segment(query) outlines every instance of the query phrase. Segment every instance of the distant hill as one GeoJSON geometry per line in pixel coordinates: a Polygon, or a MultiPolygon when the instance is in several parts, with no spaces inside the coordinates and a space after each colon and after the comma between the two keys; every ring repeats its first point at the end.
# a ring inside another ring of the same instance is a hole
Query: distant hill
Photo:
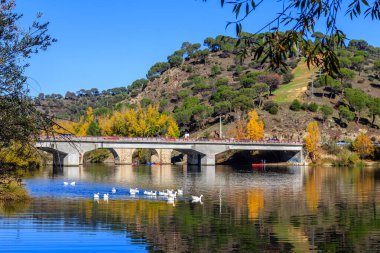
{"type": "Polygon", "coordinates": [[[379,136],[380,117],[375,107],[380,95],[380,49],[369,45],[364,40],[352,40],[346,48],[337,49],[342,73],[333,77],[327,76],[318,69],[308,69],[301,52],[295,51],[286,61],[288,68],[274,71],[267,69],[267,64],[250,56],[241,58],[241,47],[235,47],[236,38],[219,36],[215,38],[206,38],[203,45],[184,42],[181,48],[168,57],[168,61],[157,63],[148,70],[147,79],[138,79],[127,87],[123,87],[101,91],[94,89],[69,92],[63,98],[56,94],[40,96],[36,100],[43,110],[60,118],[76,120],[85,113],[86,108],[90,106],[94,108],[95,115],[109,114],[112,110],[118,110],[127,107],[146,106],[150,104],[159,104],[160,110],[173,114],[183,132],[187,131],[199,135],[212,136],[217,129],[220,115],[223,121],[225,135],[231,135],[237,121],[245,119],[247,111],[256,108],[265,122],[266,132],[279,138],[287,138],[300,139],[309,121],[314,120],[320,121],[324,133],[334,139],[352,137],[361,129],[375,138],[379,136]],[[358,107],[353,98],[356,94],[365,97],[366,102],[358,107]],[[372,126],[373,115],[375,120],[372,126]]]}

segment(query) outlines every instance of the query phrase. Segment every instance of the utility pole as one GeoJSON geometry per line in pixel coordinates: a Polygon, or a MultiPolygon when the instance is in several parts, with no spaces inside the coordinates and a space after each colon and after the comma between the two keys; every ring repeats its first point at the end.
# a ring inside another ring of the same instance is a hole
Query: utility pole
{"type": "Polygon", "coordinates": [[[222,119],[220,114],[220,125],[219,134],[219,138],[222,138],[222,119]]]}

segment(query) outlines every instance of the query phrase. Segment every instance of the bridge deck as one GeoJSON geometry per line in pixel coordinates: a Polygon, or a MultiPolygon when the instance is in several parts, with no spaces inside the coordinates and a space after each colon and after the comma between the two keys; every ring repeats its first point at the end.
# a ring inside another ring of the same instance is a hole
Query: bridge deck
{"type": "Polygon", "coordinates": [[[280,145],[301,146],[304,144],[302,142],[292,141],[267,140],[259,141],[254,141],[246,139],[236,139],[232,138],[226,139],[218,139],[196,138],[156,138],[134,137],[118,137],[114,136],[98,137],[60,137],[40,137],[39,142],[72,142],[95,143],[100,143],[98,142],[107,143],[169,143],[192,144],[220,144],[227,145],[225,144],[252,145],[280,145]]]}

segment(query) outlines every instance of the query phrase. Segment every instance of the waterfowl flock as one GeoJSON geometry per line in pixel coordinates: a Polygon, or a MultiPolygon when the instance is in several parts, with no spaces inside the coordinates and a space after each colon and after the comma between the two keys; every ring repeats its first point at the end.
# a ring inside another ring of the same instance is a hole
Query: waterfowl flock
{"type": "MultiPolygon", "coordinates": [[[[144,190],[142,196],[151,197],[157,197],[165,199],[169,203],[174,205],[174,201],[180,196],[183,196],[184,192],[183,189],[176,189],[178,190],[171,189],[168,189],[164,190],[144,190]]],[[[129,194],[134,197],[137,195],[140,195],[140,190],[137,188],[129,188],[129,194]]],[[[191,201],[194,203],[198,203],[198,202],[202,204],[202,199],[203,195],[198,196],[191,196],[191,201]]],[[[93,198],[95,201],[99,201],[100,197],[101,196],[99,192],[93,194],[93,198]]],[[[103,200],[107,202],[110,198],[110,196],[109,192],[103,194],[103,200]]],[[[75,181],[69,182],[65,181],[64,183],[63,181],[64,186],[69,186],[67,185],[75,186],[76,182],[75,181]]],[[[111,191],[112,195],[116,195],[119,191],[114,187],[112,187],[111,191]]]]}

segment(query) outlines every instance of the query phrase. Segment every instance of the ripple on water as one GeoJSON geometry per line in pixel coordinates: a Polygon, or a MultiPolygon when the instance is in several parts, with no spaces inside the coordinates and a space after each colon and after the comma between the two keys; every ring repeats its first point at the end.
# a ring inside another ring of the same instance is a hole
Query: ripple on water
{"type": "Polygon", "coordinates": [[[264,170],[254,171],[244,168],[234,168],[225,166],[194,168],[190,169],[174,166],[162,166],[135,168],[130,166],[104,167],[65,168],[57,174],[51,173],[48,168],[25,181],[33,199],[24,209],[16,211],[0,209],[0,240],[5,252],[44,251],[97,252],[122,251],[141,252],[162,250],[166,252],[206,252],[210,251],[227,252],[235,251],[246,252],[278,251],[307,252],[312,250],[323,251],[369,251],[379,249],[380,228],[377,216],[379,205],[380,187],[377,169],[359,171],[346,168],[302,168],[298,167],[278,168],[269,167],[264,170]],[[184,196],[173,203],[167,204],[164,198],[143,196],[142,191],[148,190],[179,189],[184,189],[184,196]],[[97,192],[110,194],[110,201],[94,201],[92,195],[97,192]],[[203,204],[189,202],[191,195],[198,195],[204,194],[203,204]],[[140,188],[141,194],[133,197],[129,195],[129,187],[140,188]],[[63,186],[64,181],[76,181],[76,186],[63,186]],[[117,188],[116,194],[111,194],[112,186],[117,188]]]}

